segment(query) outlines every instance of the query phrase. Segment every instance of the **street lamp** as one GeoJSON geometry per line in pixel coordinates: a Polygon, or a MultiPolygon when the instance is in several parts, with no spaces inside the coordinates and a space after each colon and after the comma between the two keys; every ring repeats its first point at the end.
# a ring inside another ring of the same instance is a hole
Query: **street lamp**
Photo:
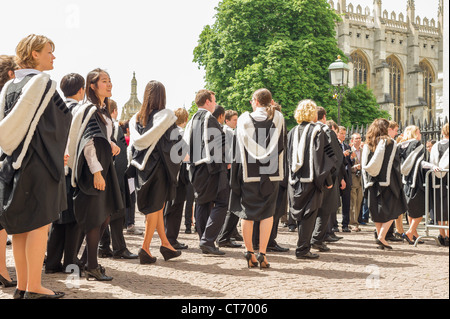
{"type": "Polygon", "coordinates": [[[329,71],[330,81],[333,88],[333,98],[337,100],[338,104],[338,125],[340,125],[340,116],[341,118],[340,109],[340,105],[344,95],[346,88],[348,84],[348,77],[350,69],[347,64],[342,61],[340,56],[338,56],[338,59],[330,65],[328,69],[329,71]]]}

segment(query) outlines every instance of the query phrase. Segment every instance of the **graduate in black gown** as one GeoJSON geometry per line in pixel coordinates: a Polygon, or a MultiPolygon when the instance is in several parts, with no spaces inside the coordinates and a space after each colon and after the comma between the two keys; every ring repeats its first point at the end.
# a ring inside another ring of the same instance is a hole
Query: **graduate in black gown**
{"type": "Polygon", "coordinates": [[[211,91],[202,89],[196,95],[195,102],[198,107],[198,111],[193,115],[186,127],[183,138],[189,147],[189,162],[188,167],[189,177],[193,187],[196,201],[195,212],[195,225],[200,241],[199,246],[203,254],[224,255],[225,253],[215,246],[215,242],[222,228],[227,212],[229,197],[229,186],[227,177],[227,173],[225,135],[220,124],[212,114],[216,107],[215,93],[211,91]]]}
{"type": "Polygon", "coordinates": [[[246,250],[245,256],[249,269],[259,264],[260,268],[266,268],[270,266],[266,257],[266,252],[273,224],[273,217],[275,213],[280,182],[284,179],[284,164],[286,132],[284,118],[282,114],[274,108],[271,91],[265,89],[260,89],[254,92],[251,102],[253,113],[245,112],[238,119],[235,137],[235,148],[231,170],[231,193],[229,210],[241,218],[242,233],[246,250]],[[255,220],[259,222],[259,255],[255,256],[253,246],[253,228],[255,220]]]}
{"type": "Polygon", "coordinates": [[[314,101],[310,100],[304,100],[299,103],[294,116],[298,125],[291,130],[288,135],[288,158],[289,180],[288,188],[290,213],[292,217],[298,224],[298,238],[296,252],[296,258],[303,259],[317,258],[319,255],[311,253],[311,241],[313,232],[315,228],[317,214],[324,200],[323,196],[325,191],[333,187],[333,181],[332,174],[335,170],[336,158],[331,148],[327,142],[325,133],[322,129],[320,125],[316,124],[317,118],[317,107],[314,101]]]}
{"type": "Polygon", "coordinates": [[[56,89],[56,82],[42,71],[53,70],[54,51],[55,47],[52,41],[44,36],[32,34],[20,41],[16,49],[17,63],[21,69],[15,72],[15,79],[6,83],[1,92],[0,101],[0,146],[1,150],[0,181],[0,222],[7,232],[12,235],[13,248],[17,277],[17,287],[14,299],[27,298],[61,298],[65,293],[54,292],[41,285],[41,277],[50,224],[59,218],[59,213],[67,208],[64,172],[64,154],[72,116],[56,89]]]}
{"type": "Polygon", "coordinates": [[[108,225],[112,213],[123,208],[124,205],[114,164],[113,157],[119,155],[120,149],[112,139],[113,126],[111,117],[108,110],[109,100],[112,94],[112,85],[111,80],[107,72],[101,69],[95,69],[86,76],[86,103],[79,108],[73,119],[69,137],[69,166],[72,170],[72,185],[74,189],[74,212],[76,220],[85,234],[86,243],[87,262],[85,272],[87,279],[93,278],[100,281],[111,281],[112,277],[106,275],[104,268],[99,265],[97,257],[98,245],[105,229],[108,225]]]}
{"type": "MultiPolygon", "coordinates": [[[[449,211],[448,210],[448,178],[449,180],[448,172],[442,172],[442,170],[449,170],[449,123],[446,123],[443,127],[441,132],[443,139],[435,143],[431,149],[429,162],[424,163],[424,168],[435,170],[434,171],[435,178],[431,181],[430,194],[430,207],[429,207],[433,220],[439,225],[448,226],[449,211]]],[[[444,229],[439,229],[439,234],[438,239],[441,245],[449,247],[449,229],[446,230],[444,229]]]]}
{"type": "Polygon", "coordinates": [[[375,224],[378,237],[376,241],[378,248],[391,250],[393,248],[387,244],[386,235],[393,221],[406,211],[408,208],[403,188],[400,167],[400,154],[396,142],[388,136],[389,121],[385,119],[376,119],[370,126],[366,135],[366,142],[363,148],[361,164],[365,191],[365,196],[368,201],[368,206],[371,217],[375,224]]]}
{"type": "MultiPolygon", "coordinates": [[[[11,278],[7,268],[6,261],[6,249],[8,237],[6,231],[0,223],[0,285],[6,288],[11,287],[15,287],[17,283],[15,280],[11,280],[11,278]]],[[[19,68],[15,61],[15,57],[11,55],[0,55],[0,92],[4,85],[4,84],[15,77],[14,72],[19,68]]]]}
{"type": "Polygon", "coordinates": [[[420,129],[414,125],[406,127],[403,133],[403,141],[399,143],[398,147],[400,151],[402,180],[404,185],[404,190],[408,205],[408,212],[409,230],[403,233],[402,236],[409,244],[414,244],[415,239],[419,237],[417,229],[425,213],[425,175],[426,171],[422,168],[422,162],[424,158],[425,148],[421,141],[421,136],[420,129]]]}
{"type": "Polygon", "coordinates": [[[130,143],[128,149],[128,155],[129,167],[127,171],[128,176],[133,177],[135,181],[138,210],[145,215],[145,233],[143,243],[138,255],[141,264],[150,264],[156,262],[156,257],[152,256],[150,249],[151,240],[156,229],[161,241],[160,252],[166,261],[180,256],[181,252],[172,246],[166,236],[164,222],[164,208],[166,203],[175,199],[179,173],[183,158],[183,149],[187,153],[186,147],[182,147],[184,142],[176,125],[177,118],[172,110],[166,108],[166,93],[164,85],[157,81],[150,81],[145,88],[143,103],[140,110],[129,122],[130,136],[130,143]]]}

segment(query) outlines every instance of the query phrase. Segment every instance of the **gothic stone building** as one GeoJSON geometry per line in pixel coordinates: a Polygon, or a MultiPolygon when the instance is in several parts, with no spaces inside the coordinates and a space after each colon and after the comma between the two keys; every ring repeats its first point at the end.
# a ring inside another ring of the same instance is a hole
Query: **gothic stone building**
{"type": "Polygon", "coordinates": [[[438,21],[422,18],[416,15],[414,0],[406,0],[406,17],[402,13],[388,12],[382,8],[382,0],[374,0],[373,9],[363,8],[359,5],[355,6],[345,0],[327,0],[330,6],[342,17],[342,21],[336,25],[338,45],[348,58],[351,71],[349,77],[349,87],[365,82],[374,93],[380,106],[391,114],[392,119],[398,122],[408,120],[413,117],[422,121],[442,115],[443,109],[439,102],[442,95],[442,83],[443,55],[443,32],[441,27],[443,22],[443,0],[437,9],[438,21]]]}

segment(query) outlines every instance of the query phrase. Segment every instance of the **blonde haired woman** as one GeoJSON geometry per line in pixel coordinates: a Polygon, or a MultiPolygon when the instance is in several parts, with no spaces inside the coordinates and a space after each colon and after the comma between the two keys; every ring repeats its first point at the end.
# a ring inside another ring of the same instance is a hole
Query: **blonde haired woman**
{"type": "Polygon", "coordinates": [[[303,259],[311,259],[320,257],[316,254],[311,253],[311,241],[319,209],[322,205],[324,191],[333,187],[332,172],[335,168],[336,157],[328,143],[325,134],[320,125],[316,124],[317,118],[317,107],[314,101],[310,100],[304,100],[299,103],[294,115],[298,125],[291,130],[288,135],[288,168],[289,182],[288,186],[289,204],[290,213],[292,217],[298,224],[298,238],[296,252],[296,257],[303,259]]]}
{"type": "Polygon", "coordinates": [[[2,209],[0,213],[0,222],[7,232],[12,235],[13,251],[17,276],[17,288],[13,298],[44,299],[61,298],[65,293],[59,293],[43,287],[41,283],[42,268],[47,245],[49,225],[59,218],[59,213],[67,208],[64,168],[64,155],[71,119],[71,114],[56,90],[56,84],[44,71],[53,70],[54,52],[55,47],[52,41],[44,36],[32,34],[20,41],[16,49],[16,61],[21,69],[15,72],[15,80],[6,83],[0,95],[0,145],[1,149],[0,194],[2,209]]]}
{"type": "MultiPolygon", "coordinates": [[[[408,204],[408,219],[410,227],[408,231],[402,233],[402,237],[410,244],[414,244],[415,239],[419,237],[417,232],[417,228],[421,221],[424,215],[425,193],[424,185],[425,183],[425,175],[421,163],[423,160],[425,152],[425,148],[421,141],[421,136],[420,129],[416,126],[412,125],[405,128],[402,141],[398,145],[400,151],[402,180],[404,185],[404,189],[408,204]]],[[[402,222],[402,214],[396,221],[397,224],[402,222]]]]}

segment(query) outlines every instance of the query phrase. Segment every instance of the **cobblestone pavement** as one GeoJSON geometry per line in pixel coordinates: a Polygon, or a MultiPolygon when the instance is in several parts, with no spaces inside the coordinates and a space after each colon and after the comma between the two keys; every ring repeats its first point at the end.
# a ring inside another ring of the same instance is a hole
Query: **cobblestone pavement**
{"type": "MultiPolygon", "coordinates": [[[[65,274],[43,274],[43,284],[48,288],[66,293],[66,299],[197,299],[398,299],[421,298],[430,299],[449,299],[449,247],[438,247],[434,239],[425,239],[425,244],[415,247],[406,243],[393,243],[393,251],[383,251],[376,248],[373,232],[373,225],[362,226],[362,232],[338,233],[343,239],[336,243],[330,244],[331,252],[321,253],[318,260],[297,260],[294,253],[297,235],[280,226],[278,238],[279,245],[291,248],[288,253],[268,253],[268,259],[271,265],[270,269],[247,269],[243,255],[245,248],[222,248],[227,254],[221,258],[203,255],[198,247],[197,233],[185,234],[183,225],[180,234],[179,241],[189,245],[189,250],[184,250],[181,257],[165,262],[159,252],[159,239],[156,234],[151,245],[152,254],[158,258],[157,263],[150,265],[140,265],[138,260],[99,259],[107,274],[115,278],[110,282],[87,281],[84,277],[76,280],[65,274]],[[263,288],[258,284],[264,282],[263,288]],[[78,283],[80,287],[72,287],[78,283]]],[[[143,236],[126,235],[128,247],[133,253],[137,253],[141,245],[143,236]]],[[[11,246],[7,247],[7,264],[11,274],[15,276],[11,246]]],[[[0,288],[0,299],[11,299],[15,288],[0,288]]],[[[137,225],[143,230],[143,218],[141,214],[137,218],[137,225]]],[[[423,235],[423,227],[419,233],[423,235]]]]}

